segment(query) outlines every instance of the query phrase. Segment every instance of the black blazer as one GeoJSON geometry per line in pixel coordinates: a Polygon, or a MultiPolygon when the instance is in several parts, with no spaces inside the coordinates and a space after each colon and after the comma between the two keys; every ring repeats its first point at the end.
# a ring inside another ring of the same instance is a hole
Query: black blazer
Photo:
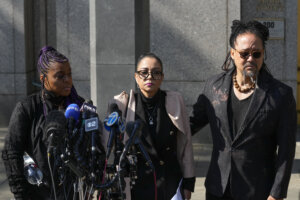
{"type": "Polygon", "coordinates": [[[156,132],[152,134],[148,125],[148,120],[146,120],[146,115],[140,94],[135,94],[136,105],[135,114],[135,119],[141,119],[144,123],[144,125],[140,139],[145,149],[148,153],[155,168],[157,186],[154,185],[153,172],[151,172],[149,166],[145,163],[145,159],[141,153],[138,153],[137,174],[138,178],[135,185],[131,188],[131,199],[138,200],[142,199],[145,200],[151,200],[155,199],[155,187],[157,187],[157,198],[161,200],[168,200],[172,198],[176,192],[179,183],[182,177],[181,169],[177,157],[177,133],[178,129],[174,125],[169,117],[165,107],[165,101],[166,93],[160,90],[161,94],[160,98],[161,104],[158,106],[156,119],[153,120],[156,125],[156,132]]]}
{"type": "Polygon", "coordinates": [[[206,188],[208,192],[218,196],[222,196],[226,188],[227,184],[230,184],[234,199],[252,200],[266,200],[269,194],[276,198],[285,198],[287,194],[287,190],[291,172],[295,151],[296,129],[297,125],[296,116],[296,106],[292,91],[290,87],[273,78],[263,67],[258,76],[258,85],[252,97],[250,105],[243,122],[234,139],[231,139],[230,128],[228,120],[227,107],[232,78],[234,69],[231,69],[227,72],[222,73],[207,80],[204,90],[193,107],[193,115],[190,119],[192,133],[195,133],[209,122],[212,134],[213,146],[212,156],[205,183],[206,188]]]}

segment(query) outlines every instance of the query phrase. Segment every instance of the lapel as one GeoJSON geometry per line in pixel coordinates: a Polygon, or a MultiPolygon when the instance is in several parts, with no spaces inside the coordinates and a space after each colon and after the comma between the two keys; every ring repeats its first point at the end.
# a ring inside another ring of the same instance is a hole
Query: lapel
{"type": "Polygon", "coordinates": [[[256,116],[257,113],[260,109],[265,100],[266,96],[266,93],[269,88],[270,81],[270,77],[264,69],[263,68],[259,74],[258,79],[257,86],[254,92],[248,109],[246,113],[245,118],[235,138],[234,139],[233,143],[243,134],[245,129],[256,116]]]}
{"type": "Polygon", "coordinates": [[[144,126],[145,126],[142,130],[141,139],[143,144],[147,150],[150,154],[156,156],[158,155],[156,149],[154,148],[155,146],[153,139],[150,132],[147,130],[149,129],[148,124],[145,119],[146,116],[145,115],[144,109],[142,103],[141,97],[138,95],[137,94],[136,103],[136,108],[135,112],[136,116],[144,122],[144,126]],[[137,110],[138,112],[140,114],[137,114],[137,110]]]}
{"type": "Polygon", "coordinates": [[[235,68],[233,67],[226,73],[224,78],[220,85],[213,88],[215,99],[213,99],[213,106],[215,107],[215,111],[218,113],[220,124],[221,122],[221,132],[224,136],[228,144],[231,144],[232,141],[230,133],[230,129],[228,117],[228,103],[229,95],[232,79],[232,73],[234,72],[235,68]]]}

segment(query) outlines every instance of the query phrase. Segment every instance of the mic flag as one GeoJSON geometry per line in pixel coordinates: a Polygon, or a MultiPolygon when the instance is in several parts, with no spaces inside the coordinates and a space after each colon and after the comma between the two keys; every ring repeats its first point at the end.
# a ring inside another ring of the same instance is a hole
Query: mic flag
{"type": "Polygon", "coordinates": [[[90,118],[86,120],[85,121],[85,132],[97,131],[99,128],[98,121],[98,117],[92,117],[94,118],[90,118]]]}
{"type": "Polygon", "coordinates": [[[117,104],[114,103],[110,105],[109,111],[110,115],[105,119],[104,120],[104,126],[107,131],[111,131],[111,127],[116,126],[117,126],[120,132],[123,133],[125,130],[125,123],[123,119],[122,121],[122,113],[119,109],[117,105],[117,104]]]}
{"type": "Polygon", "coordinates": [[[50,112],[49,112],[45,119],[44,129],[43,130],[48,139],[48,148],[47,152],[49,152],[55,147],[56,147],[63,137],[65,137],[66,133],[66,127],[67,121],[63,113],[59,111],[55,110],[54,110],[50,112]]]}
{"type": "Polygon", "coordinates": [[[123,133],[125,129],[125,126],[123,121],[121,118],[121,112],[118,107],[117,104],[114,103],[110,105],[109,109],[109,113],[111,113],[104,121],[104,125],[107,131],[111,132],[110,133],[107,144],[107,152],[106,157],[108,158],[111,152],[113,146],[114,144],[115,138],[117,135],[119,139],[122,137],[120,133],[123,133]]]}
{"type": "Polygon", "coordinates": [[[79,118],[80,114],[80,109],[78,105],[76,104],[70,104],[67,108],[65,112],[65,117],[68,119],[72,117],[76,122],[79,118]]]}

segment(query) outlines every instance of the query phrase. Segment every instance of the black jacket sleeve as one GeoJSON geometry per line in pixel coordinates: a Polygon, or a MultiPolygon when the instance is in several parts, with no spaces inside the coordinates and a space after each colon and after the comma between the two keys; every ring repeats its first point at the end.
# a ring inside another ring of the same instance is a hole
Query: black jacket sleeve
{"type": "Polygon", "coordinates": [[[182,183],[182,188],[188,190],[192,192],[194,192],[195,183],[196,179],[195,177],[190,177],[192,178],[183,178],[182,183]]]}
{"type": "Polygon", "coordinates": [[[15,108],[12,114],[9,125],[9,131],[7,135],[6,135],[4,147],[2,151],[2,159],[3,159],[10,188],[16,199],[28,199],[28,192],[27,188],[29,185],[24,175],[24,167],[23,156],[25,149],[25,145],[28,144],[28,140],[29,136],[31,123],[28,115],[26,112],[22,103],[18,103],[15,108]]]}
{"type": "Polygon", "coordinates": [[[190,123],[191,131],[192,135],[196,134],[197,132],[207,124],[208,124],[207,110],[207,106],[209,101],[206,96],[206,89],[208,86],[208,81],[207,81],[203,90],[202,94],[200,94],[198,98],[196,103],[193,106],[192,116],[190,116],[190,123]]]}
{"type": "Polygon", "coordinates": [[[278,154],[276,162],[276,173],[275,178],[270,195],[275,198],[286,198],[293,162],[295,153],[296,141],[297,117],[295,100],[291,89],[289,89],[287,93],[282,97],[284,99],[281,103],[280,113],[281,113],[279,122],[276,133],[278,149],[278,154]]]}

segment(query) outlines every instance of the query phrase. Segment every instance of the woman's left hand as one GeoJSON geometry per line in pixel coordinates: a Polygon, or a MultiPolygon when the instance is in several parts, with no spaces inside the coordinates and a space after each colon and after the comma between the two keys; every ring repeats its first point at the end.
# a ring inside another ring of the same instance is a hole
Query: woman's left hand
{"type": "Polygon", "coordinates": [[[190,200],[191,198],[191,191],[184,189],[183,193],[184,191],[184,200],[190,200]]]}

